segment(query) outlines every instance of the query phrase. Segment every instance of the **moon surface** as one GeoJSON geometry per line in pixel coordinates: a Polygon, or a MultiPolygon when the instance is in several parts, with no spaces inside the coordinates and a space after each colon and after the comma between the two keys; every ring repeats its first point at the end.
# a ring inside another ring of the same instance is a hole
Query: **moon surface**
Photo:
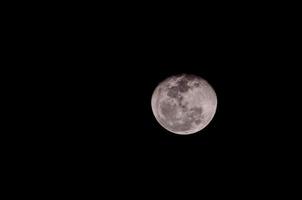
{"type": "Polygon", "coordinates": [[[160,83],[156,88],[153,93],[151,102],[153,114],[160,125],[169,131],[176,134],[185,135],[196,133],[206,127],[214,117],[217,106],[217,97],[215,91],[207,81],[198,76],[190,74],[182,74],[169,77],[160,83]]]}

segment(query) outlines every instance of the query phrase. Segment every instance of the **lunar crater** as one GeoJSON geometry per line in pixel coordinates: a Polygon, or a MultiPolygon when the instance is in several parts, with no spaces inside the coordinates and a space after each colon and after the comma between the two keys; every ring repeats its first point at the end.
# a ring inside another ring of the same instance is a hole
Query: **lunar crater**
{"type": "Polygon", "coordinates": [[[216,94],[212,87],[205,80],[198,76],[182,74],[183,75],[173,76],[168,78],[159,84],[152,96],[152,110],[157,120],[163,127],[171,132],[179,134],[191,134],[199,131],[208,125],[208,124],[213,118],[216,111],[217,103],[217,99],[216,94]]]}

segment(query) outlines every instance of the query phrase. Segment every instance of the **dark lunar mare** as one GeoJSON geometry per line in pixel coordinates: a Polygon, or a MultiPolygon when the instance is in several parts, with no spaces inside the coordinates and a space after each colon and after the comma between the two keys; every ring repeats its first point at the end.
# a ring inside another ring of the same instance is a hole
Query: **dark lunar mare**
{"type": "MultiPolygon", "coordinates": [[[[190,88],[188,85],[189,81],[197,80],[195,79],[197,78],[193,75],[187,75],[181,79],[177,82],[177,86],[173,86],[169,88],[168,87],[167,95],[171,98],[176,99],[177,101],[178,106],[185,112],[187,112],[188,108],[186,103],[185,105],[183,101],[183,97],[181,93],[183,93],[187,92],[190,88]]],[[[197,125],[201,123],[202,122],[201,118],[203,110],[201,107],[194,107],[196,108],[191,108],[187,116],[184,121],[184,123],[177,123],[172,126],[168,125],[172,130],[177,131],[187,131],[191,128],[193,123],[197,124],[197,125]]],[[[162,113],[167,119],[174,120],[176,115],[176,105],[171,105],[170,103],[166,102],[162,102],[161,106],[161,111],[162,113]]],[[[199,86],[199,84],[197,85],[193,85],[195,86],[199,86]]]]}
{"type": "Polygon", "coordinates": [[[177,98],[178,95],[179,97],[179,93],[183,93],[187,92],[190,88],[188,85],[188,81],[189,82],[187,78],[185,77],[184,77],[177,82],[177,86],[173,86],[170,88],[168,88],[168,90],[167,95],[172,98],[177,98]]]}
{"type": "Polygon", "coordinates": [[[186,78],[182,78],[178,83],[178,86],[179,92],[184,93],[188,91],[190,87],[188,85],[188,80],[186,78]]]}
{"type": "Polygon", "coordinates": [[[172,86],[174,87],[169,88],[167,93],[167,97],[168,96],[172,98],[177,98],[178,94],[179,94],[179,90],[177,86],[172,86]]]}
{"type": "Polygon", "coordinates": [[[169,127],[170,131],[181,132],[185,132],[189,131],[193,129],[197,126],[206,122],[207,118],[206,114],[203,113],[204,111],[202,107],[195,107],[189,109],[188,105],[189,103],[184,101],[183,93],[185,93],[194,88],[199,87],[203,87],[204,83],[200,78],[193,75],[181,75],[176,78],[180,78],[176,83],[174,78],[172,82],[167,84],[166,87],[162,88],[163,91],[169,98],[165,100],[158,104],[158,109],[160,109],[163,116],[158,116],[160,121],[165,127],[169,127]],[[181,109],[184,114],[182,121],[178,121],[176,117],[178,109],[181,109]],[[192,86],[188,86],[193,82],[194,81],[192,86]]]}
{"type": "Polygon", "coordinates": [[[183,109],[187,110],[186,107],[186,105],[182,102],[183,98],[181,94],[186,92],[191,88],[188,85],[188,81],[184,76],[182,79],[177,82],[177,86],[173,86],[170,88],[168,88],[167,96],[171,97],[172,98],[177,100],[179,106],[183,109]]]}

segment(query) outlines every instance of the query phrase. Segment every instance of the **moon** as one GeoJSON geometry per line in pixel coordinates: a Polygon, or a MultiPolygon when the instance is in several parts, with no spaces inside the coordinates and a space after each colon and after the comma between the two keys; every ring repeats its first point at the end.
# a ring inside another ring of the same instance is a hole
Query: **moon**
{"type": "Polygon", "coordinates": [[[151,101],[152,111],[156,119],[161,126],[170,132],[181,135],[189,135],[198,132],[207,126],[213,118],[216,112],[217,104],[217,97],[215,92],[211,85],[204,79],[198,76],[190,74],[182,74],[169,77],[157,85],[153,93],[151,101]]]}

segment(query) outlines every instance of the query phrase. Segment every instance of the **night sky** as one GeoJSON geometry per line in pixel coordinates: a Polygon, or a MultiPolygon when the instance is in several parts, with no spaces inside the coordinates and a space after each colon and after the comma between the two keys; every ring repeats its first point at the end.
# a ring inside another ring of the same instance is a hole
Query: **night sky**
{"type": "Polygon", "coordinates": [[[68,116],[67,121],[72,131],[63,134],[66,140],[75,140],[76,151],[87,151],[97,153],[99,148],[107,152],[114,152],[116,156],[128,152],[135,157],[143,152],[152,157],[161,156],[167,151],[171,157],[177,157],[179,151],[188,156],[198,156],[204,154],[208,157],[230,155],[234,159],[247,157],[251,155],[260,155],[273,145],[278,145],[271,141],[280,141],[281,136],[271,131],[272,126],[280,120],[274,113],[280,109],[278,91],[283,87],[281,79],[282,69],[274,67],[285,63],[286,59],[280,55],[274,44],[273,39],[267,40],[250,32],[242,33],[238,35],[235,27],[229,27],[234,33],[228,32],[219,36],[219,30],[215,29],[201,33],[193,31],[191,37],[179,39],[179,35],[174,37],[171,31],[154,36],[153,33],[136,35],[125,35],[121,38],[114,35],[102,44],[97,40],[89,39],[91,45],[81,44],[64,57],[63,69],[58,67],[58,75],[64,82],[64,86],[56,85],[65,97],[63,102],[68,116]],[[214,118],[208,126],[199,133],[187,136],[181,136],[170,133],[160,126],[154,117],[151,108],[151,96],[157,84],[166,78],[181,73],[191,73],[202,77],[208,81],[216,91],[218,100],[217,111],[214,118]]]}
{"type": "Polygon", "coordinates": [[[186,47],[165,49],[154,47],[121,52],[103,60],[95,59],[87,68],[80,65],[70,71],[76,71],[75,76],[71,78],[70,87],[74,89],[68,92],[66,107],[66,114],[61,122],[64,128],[55,133],[56,137],[56,143],[59,147],[57,153],[62,162],[68,165],[76,163],[78,167],[89,168],[87,172],[92,176],[99,173],[108,173],[119,180],[123,176],[122,183],[132,179],[143,182],[145,179],[159,181],[164,176],[169,184],[178,180],[207,180],[224,179],[226,184],[228,179],[243,181],[260,178],[264,174],[270,180],[275,179],[275,165],[282,160],[287,162],[295,155],[284,152],[293,152],[298,147],[292,143],[294,136],[290,128],[282,126],[282,122],[287,122],[290,118],[280,118],[280,113],[285,113],[280,103],[284,101],[278,97],[281,86],[278,75],[282,72],[275,69],[273,76],[267,67],[268,59],[264,59],[255,55],[260,49],[244,50],[230,47],[228,51],[215,50],[208,52],[206,46],[204,51],[192,48],[190,52],[182,51],[186,47]],[[158,123],[153,115],[151,107],[151,96],[157,84],[169,76],[181,73],[191,73],[203,77],[214,87],[218,100],[217,111],[211,123],[203,130],[195,134],[184,136],[171,133],[166,130],[158,123]],[[275,87],[277,81],[279,88],[275,87]]]}
{"type": "Polygon", "coordinates": [[[262,18],[230,16],[207,15],[207,19],[201,16],[199,22],[187,21],[180,26],[180,20],[168,20],[153,24],[150,19],[140,20],[135,16],[128,20],[124,18],[105,20],[101,24],[95,16],[86,21],[76,20],[66,23],[59,19],[62,25],[57,30],[46,27],[51,36],[39,45],[48,47],[48,53],[41,52],[37,44],[34,64],[40,67],[31,70],[22,68],[40,80],[29,79],[34,87],[39,87],[38,96],[32,103],[39,106],[38,121],[34,121],[36,132],[27,138],[40,147],[32,148],[33,152],[40,152],[39,158],[43,159],[52,168],[69,175],[71,180],[89,177],[97,177],[92,183],[102,180],[103,174],[108,174],[118,180],[122,177],[122,185],[137,176],[138,184],[148,178],[160,182],[162,177],[172,180],[194,180],[212,179],[223,177],[227,180],[237,177],[238,182],[268,174],[268,179],[275,178],[275,167],[291,162],[298,151],[297,134],[293,127],[296,121],[291,113],[296,100],[293,96],[298,91],[292,86],[296,86],[299,74],[294,72],[295,64],[291,58],[296,52],[286,46],[289,42],[280,39],[280,20],[274,22],[262,18]],[[152,113],[151,104],[152,93],[158,84],[169,76],[183,73],[194,74],[207,80],[216,92],[218,101],[216,114],[208,126],[199,132],[191,135],[176,135],[165,130],[156,120],[152,113]],[[47,112],[47,118],[40,117],[47,112]]]}
{"type": "Polygon", "coordinates": [[[74,91],[77,96],[75,108],[81,109],[73,111],[78,118],[70,122],[76,132],[70,134],[86,150],[92,148],[93,156],[99,148],[116,156],[127,154],[135,157],[144,155],[163,159],[164,155],[177,158],[179,153],[187,158],[191,156],[206,156],[208,160],[214,156],[222,156],[229,155],[234,159],[247,157],[252,154],[260,155],[270,148],[271,142],[279,136],[269,131],[271,108],[274,104],[266,97],[275,93],[274,88],[270,88],[270,82],[266,83],[266,74],[261,73],[262,66],[255,67],[255,63],[260,62],[259,60],[252,60],[251,56],[234,50],[230,53],[226,51],[222,53],[216,52],[209,53],[205,52],[196,53],[194,59],[186,54],[164,51],[162,55],[157,57],[149,51],[159,52],[160,48],[153,48],[142,55],[140,53],[123,57],[117,61],[101,63],[94,67],[83,68],[85,73],[81,73],[81,67],[79,67],[78,87],[74,91]],[[214,118],[208,126],[198,133],[186,136],[181,136],[170,133],[158,124],[151,111],[151,96],[157,84],[169,76],[181,73],[190,73],[198,75],[206,79],[213,87],[217,93],[218,101],[217,111],[214,118]]]}

